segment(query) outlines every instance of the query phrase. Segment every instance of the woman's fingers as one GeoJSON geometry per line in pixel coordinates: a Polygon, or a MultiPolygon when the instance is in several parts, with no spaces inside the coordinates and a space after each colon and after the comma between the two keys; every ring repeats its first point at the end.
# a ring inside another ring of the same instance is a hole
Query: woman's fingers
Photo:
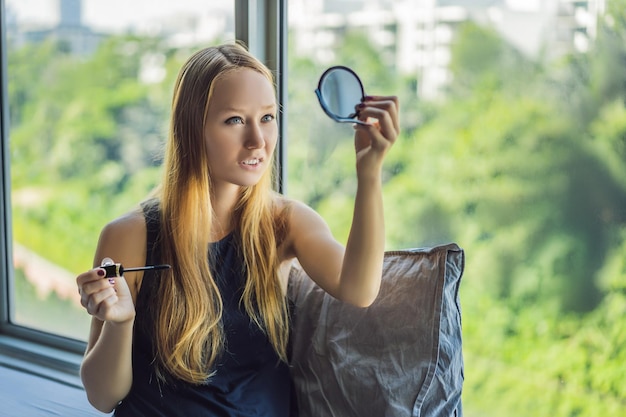
{"type": "Polygon", "coordinates": [[[359,110],[359,120],[368,121],[372,124],[368,126],[356,125],[357,130],[365,130],[369,132],[371,140],[371,145],[377,148],[386,148],[394,143],[399,133],[398,106],[399,106],[397,97],[393,96],[372,96],[368,98],[356,108],[359,110]]]}
{"type": "MultiPolygon", "coordinates": [[[[379,109],[385,112],[389,117],[396,135],[399,134],[400,129],[399,120],[399,101],[397,96],[367,96],[364,100],[361,107],[359,107],[359,114],[371,112],[373,114],[382,114],[374,109],[379,109]]],[[[372,118],[376,116],[368,116],[372,118]]]]}
{"type": "Polygon", "coordinates": [[[112,308],[118,301],[119,299],[114,289],[112,287],[111,291],[107,291],[106,294],[103,291],[102,296],[107,295],[98,302],[95,303],[95,309],[93,315],[105,322],[108,318],[108,313],[112,308]]]}
{"type": "Polygon", "coordinates": [[[114,289],[112,287],[98,292],[89,297],[86,308],[89,314],[96,316],[100,318],[99,316],[104,313],[104,309],[114,304],[117,300],[117,295],[114,289]]]}
{"type": "Polygon", "coordinates": [[[92,315],[97,315],[100,309],[101,304],[112,297],[117,298],[113,282],[105,278],[105,271],[100,268],[95,268],[80,275],[76,279],[79,293],[81,297],[81,305],[92,315]]]}
{"type": "Polygon", "coordinates": [[[81,296],[81,304],[85,307],[86,298],[90,295],[90,291],[92,291],[99,286],[98,284],[104,275],[100,275],[105,271],[99,272],[99,267],[81,274],[76,278],[77,288],[78,286],[78,291],[81,296]]]}
{"type": "MultiPolygon", "coordinates": [[[[76,278],[81,305],[85,308],[88,313],[99,320],[119,323],[134,319],[135,314],[134,303],[130,289],[124,277],[120,276],[113,278],[107,278],[105,270],[101,267],[100,266],[81,274],[76,278]]],[[[104,259],[102,265],[106,264],[104,259]]]]}
{"type": "Polygon", "coordinates": [[[366,121],[369,119],[377,119],[373,124],[386,140],[393,143],[400,132],[400,124],[398,118],[398,98],[394,96],[387,97],[375,96],[369,96],[358,106],[359,114],[359,119],[366,121]]]}

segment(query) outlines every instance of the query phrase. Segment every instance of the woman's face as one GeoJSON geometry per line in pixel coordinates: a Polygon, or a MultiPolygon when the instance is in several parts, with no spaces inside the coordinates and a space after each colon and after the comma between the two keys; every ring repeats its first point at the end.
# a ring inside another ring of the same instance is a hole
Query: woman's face
{"type": "Polygon", "coordinates": [[[274,90],[270,81],[263,74],[248,68],[241,68],[226,74],[215,81],[212,97],[210,99],[204,133],[213,186],[224,184],[233,184],[239,186],[248,186],[256,184],[270,165],[277,139],[278,131],[276,118],[277,108],[274,90]]]}

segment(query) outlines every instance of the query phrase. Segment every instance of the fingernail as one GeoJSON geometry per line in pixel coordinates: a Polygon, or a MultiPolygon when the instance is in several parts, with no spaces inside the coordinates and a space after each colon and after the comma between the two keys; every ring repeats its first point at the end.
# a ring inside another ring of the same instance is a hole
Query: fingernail
{"type": "Polygon", "coordinates": [[[364,98],[363,96],[363,101],[366,101],[373,100],[373,97],[371,96],[365,96],[364,98]]]}
{"type": "Polygon", "coordinates": [[[113,286],[114,284],[115,286],[115,279],[113,278],[108,278],[109,283],[113,286]]]}
{"type": "Polygon", "coordinates": [[[357,106],[357,108],[361,109],[365,107],[366,105],[363,103],[359,103],[357,106]]]}
{"type": "Polygon", "coordinates": [[[105,271],[102,269],[98,269],[97,271],[97,275],[101,276],[101,277],[105,275],[105,271]]]}

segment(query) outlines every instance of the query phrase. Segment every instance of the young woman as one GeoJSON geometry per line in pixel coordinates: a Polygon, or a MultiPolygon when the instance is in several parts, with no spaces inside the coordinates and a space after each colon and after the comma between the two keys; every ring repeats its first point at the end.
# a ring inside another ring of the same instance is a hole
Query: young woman
{"type": "Polygon", "coordinates": [[[271,72],[241,46],[235,44],[207,48],[194,54],[181,69],[174,90],[170,131],[166,152],[163,182],[154,197],[143,202],[140,208],[104,226],[98,243],[93,269],[76,277],[83,307],[93,316],[87,349],[80,372],[90,403],[103,412],[115,411],[115,416],[287,416],[290,412],[290,381],[287,363],[289,315],[286,291],[290,263],[296,258],[310,277],[333,297],[358,306],[368,306],[375,300],[380,286],[384,247],[384,226],[380,175],[384,157],[399,133],[397,97],[368,97],[358,108],[361,120],[370,120],[367,126],[355,125],[356,172],[358,181],[352,226],[346,248],[335,240],[323,219],[307,206],[272,192],[272,161],[278,134],[276,117],[278,110],[271,72]],[[128,272],[114,279],[107,279],[101,265],[114,261],[124,266],[168,263],[173,268],[161,271],[128,272]]]}

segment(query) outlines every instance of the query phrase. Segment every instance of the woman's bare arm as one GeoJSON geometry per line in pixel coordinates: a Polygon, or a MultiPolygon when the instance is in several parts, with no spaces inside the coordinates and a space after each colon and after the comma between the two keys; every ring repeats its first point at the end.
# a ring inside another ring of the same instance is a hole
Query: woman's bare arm
{"type": "Polygon", "coordinates": [[[141,277],[140,273],[128,273],[123,277],[115,278],[114,285],[110,283],[99,266],[104,258],[108,258],[127,267],[145,265],[146,229],[143,214],[136,212],[123,217],[107,225],[101,233],[94,259],[94,269],[77,276],[77,282],[81,296],[81,303],[92,317],[90,333],[86,352],[81,367],[81,378],[91,404],[100,411],[111,412],[128,393],[132,384],[132,341],[135,312],[134,305],[136,299],[138,284],[141,277]]]}
{"type": "Polygon", "coordinates": [[[356,125],[355,142],[357,177],[357,186],[352,223],[347,243],[345,248],[335,240],[324,220],[311,209],[302,204],[294,203],[290,221],[289,241],[293,252],[309,276],[334,297],[358,306],[369,306],[377,296],[380,286],[384,253],[385,234],[381,176],[384,157],[399,133],[398,113],[399,105],[396,97],[369,97],[359,109],[361,119],[373,121],[369,126],[356,125]]]}

